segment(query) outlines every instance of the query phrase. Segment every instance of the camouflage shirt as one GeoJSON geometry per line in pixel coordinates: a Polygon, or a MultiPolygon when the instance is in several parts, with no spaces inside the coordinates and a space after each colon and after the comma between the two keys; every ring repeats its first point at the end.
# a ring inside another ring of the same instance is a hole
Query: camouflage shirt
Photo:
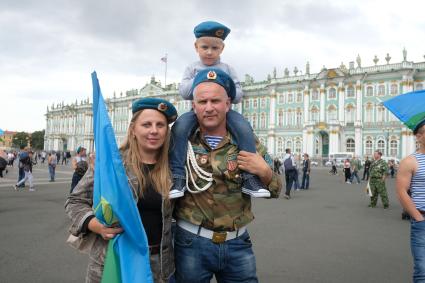
{"type": "MultiPolygon", "coordinates": [[[[203,192],[195,194],[188,192],[181,198],[177,202],[175,212],[176,219],[183,219],[196,225],[200,225],[208,229],[216,231],[233,231],[250,223],[254,218],[251,208],[251,197],[242,193],[241,188],[242,183],[241,172],[238,168],[237,163],[238,147],[229,132],[214,150],[206,143],[198,128],[190,140],[194,151],[197,163],[202,169],[213,174],[213,185],[207,190],[203,192]]],[[[272,198],[278,198],[281,188],[281,178],[274,172],[273,177],[268,187],[272,198]]],[[[257,152],[262,155],[271,168],[272,166],[272,160],[268,154],[266,147],[260,144],[257,139],[257,152]]],[[[205,184],[205,181],[198,178],[196,174],[192,174],[196,184],[201,187],[205,184]]],[[[190,188],[193,189],[193,184],[189,181],[190,188]]]]}
{"type": "Polygon", "coordinates": [[[388,166],[386,162],[384,160],[380,159],[372,162],[370,168],[370,178],[373,179],[377,179],[381,178],[386,175],[387,175],[388,170],[388,166]]]}

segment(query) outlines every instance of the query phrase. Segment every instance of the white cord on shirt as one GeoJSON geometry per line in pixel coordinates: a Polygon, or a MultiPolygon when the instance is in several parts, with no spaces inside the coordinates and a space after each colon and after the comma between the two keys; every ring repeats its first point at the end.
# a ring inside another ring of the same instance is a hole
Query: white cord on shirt
{"type": "Polygon", "coordinates": [[[207,172],[200,167],[197,163],[195,155],[192,146],[190,142],[188,142],[187,159],[187,163],[185,168],[186,174],[186,186],[189,192],[194,193],[199,193],[204,191],[210,188],[213,182],[212,173],[207,172]],[[191,167],[193,167],[195,173],[198,177],[199,178],[208,182],[205,186],[201,188],[198,186],[193,178],[191,167]],[[194,190],[190,189],[189,185],[189,181],[188,179],[190,177],[191,181],[194,186],[194,190]]]}

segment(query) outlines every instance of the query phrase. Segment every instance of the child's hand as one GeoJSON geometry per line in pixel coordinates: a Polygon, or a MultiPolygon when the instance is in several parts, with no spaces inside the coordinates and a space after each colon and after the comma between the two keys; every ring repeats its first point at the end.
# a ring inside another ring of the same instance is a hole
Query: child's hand
{"type": "Polygon", "coordinates": [[[239,169],[246,171],[250,173],[258,176],[264,184],[269,184],[272,177],[272,173],[271,169],[266,162],[262,156],[256,153],[252,153],[244,151],[240,151],[237,160],[239,169]]]}

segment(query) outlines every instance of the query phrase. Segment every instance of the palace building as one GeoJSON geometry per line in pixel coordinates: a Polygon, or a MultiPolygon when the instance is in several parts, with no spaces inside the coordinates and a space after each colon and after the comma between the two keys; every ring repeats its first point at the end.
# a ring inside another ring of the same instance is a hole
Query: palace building
{"type": "MultiPolygon", "coordinates": [[[[381,102],[394,96],[413,91],[423,89],[425,77],[425,62],[417,62],[407,61],[407,52],[403,49],[403,61],[398,63],[390,63],[391,58],[388,53],[383,64],[378,64],[380,60],[375,56],[372,66],[362,66],[361,58],[357,56],[356,62],[350,62],[348,68],[343,64],[336,68],[324,68],[318,73],[311,74],[308,62],[303,75],[296,67],[291,74],[286,67],[282,76],[278,76],[275,68],[265,81],[255,82],[250,75],[245,75],[245,79],[242,83],[244,94],[243,102],[233,106],[234,110],[240,112],[251,124],[260,141],[267,146],[271,155],[279,157],[283,155],[286,148],[291,148],[294,153],[307,153],[314,158],[327,158],[330,152],[352,152],[356,155],[362,157],[366,155],[371,156],[374,150],[378,149],[386,156],[400,159],[414,151],[416,146],[413,134],[382,106],[381,102]]],[[[93,133],[92,106],[89,99],[67,105],[60,103],[47,108],[46,119],[45,150],[74,150],[80,144],[93,151],[93,133]]],[[[133,89],[106,99],[105,98],[118,143],[123,142],[131,116],[131,104],[136,99],[149,96],[165,98],[173,103],[181,114],[191,109],[191,102],[182,100],[179,96],[176,83],[164,87],[152,77],[151,81],[139,89],[133,89]]]]}

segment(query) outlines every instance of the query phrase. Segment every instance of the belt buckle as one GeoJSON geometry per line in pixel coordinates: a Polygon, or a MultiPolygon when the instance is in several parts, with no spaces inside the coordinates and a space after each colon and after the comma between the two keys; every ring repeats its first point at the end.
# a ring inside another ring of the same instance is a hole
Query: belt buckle
{"type": "Polygon", "coordinates": [[[227,237],[227,232],[213,232],[212,241],[214,243],[219,244],[225,242],[227,237]]]}

